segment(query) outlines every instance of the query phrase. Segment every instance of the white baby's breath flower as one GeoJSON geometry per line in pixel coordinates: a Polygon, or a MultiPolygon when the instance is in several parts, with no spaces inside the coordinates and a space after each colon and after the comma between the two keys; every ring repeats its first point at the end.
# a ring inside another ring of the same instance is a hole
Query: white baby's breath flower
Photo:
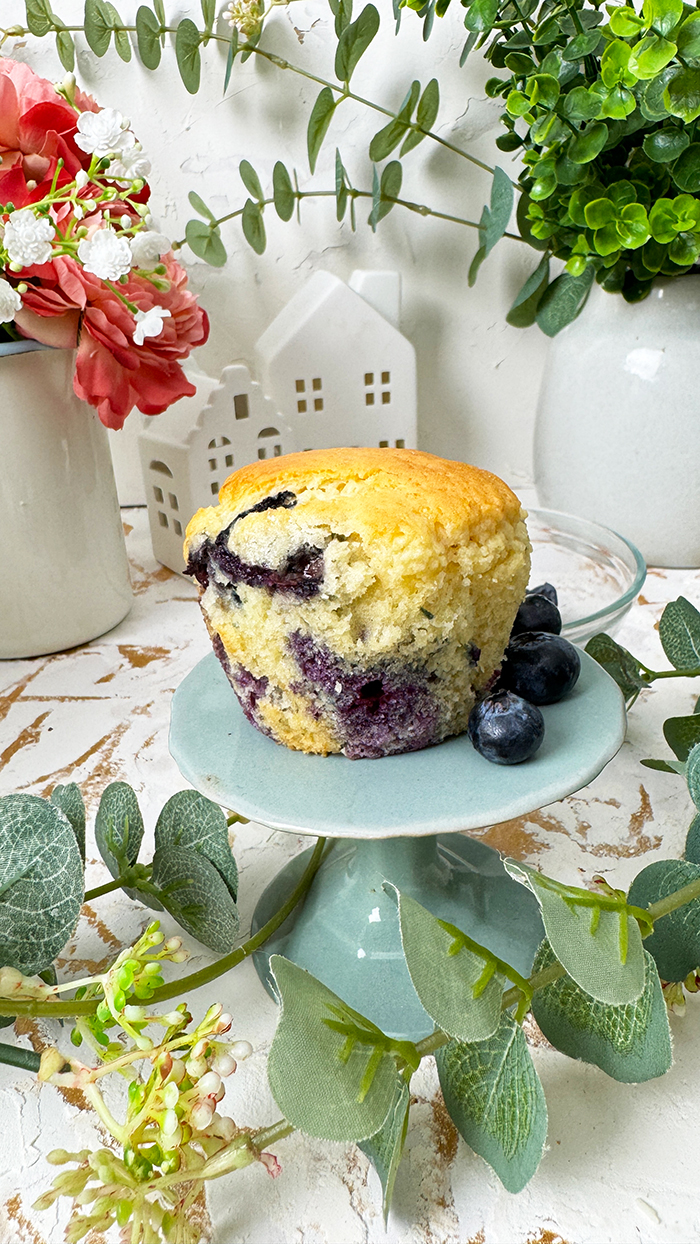
{"type": "Polygon", "coordinates": [[[73,214],[75,219],[80,220],[84,218],[85,212],[85,206],[81,203],[76,203],[73,208],[73,214]]]}
{"type": "Polygon", "coordinates": [[[131,265],[131,252],[127,238],[119,237],[109,226],[96,230],[92,237],[83,239],[78,246],[78,257],[86,270],[101,279],[115,281],[130,271],[131,265]]]}
{"type": "Polygon", "coordinates": [[[3,239],[11,264],[23,267],[46,263],[51,258],[52,250],[51,242],[55,233],[55,227],[48,217],[37,217],[28,207],[14,212],[5,227],[3,239]]]}
{"type": "Polygon", "coordinates": [[[76,175],[75,180],[76,187],[79,189],[83,189],[88,183],[90,179],[88,174],[85,169],[80,169],[76,175]]]}
{"type": "Polygon", "coordinates": [[[146,230],[135,234],[130,241],[130,245],[134,266],[142,268],[149,268],[154,266],[163,254],[170,250],[170,241],[166,236],[156,231],[146,230]]]}
{"type": "Polygon", "coordinates": [[[77,124],[78,132],[75,136],[76,145],[89,154],[93,154],[99,158],[115,154],[121,156],[136,144],[135,136],[129,129],[129,122],[116,109],[105,108],[98,112],[87,111],[79,114],[77,124]]]}
{"type": "Polygon", "coordinates": [[[22,308],[22,302],[21,298],[15,289],[4,279],[0,279],[0,322],[5,323],[14,320],[16,313],[22,308]]]}
{"type": "Polygon", "coordinates": [[[163,319],[171,317],[171,312],[159,306],[155,306],[146,311],[138,311],[135,315],[136,325],[133,335],[135,345],[142,346],[146,337],[158,337],[163,330],[163,319]]]}
{"type": "Polygon", "coordinates": [[[109,176],[121,185],[128,185],[135,180],[140,179],[146,180],[151,171],[151,162],[143,153],[142,145],[138,142],[134,142],[129,148],[120,151],[117,159],[110,161],[109,176]]]}

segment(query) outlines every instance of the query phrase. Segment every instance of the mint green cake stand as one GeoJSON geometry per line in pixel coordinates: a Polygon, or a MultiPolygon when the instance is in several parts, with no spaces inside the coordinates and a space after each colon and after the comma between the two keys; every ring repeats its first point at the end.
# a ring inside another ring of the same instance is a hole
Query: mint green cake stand
{"type": "MultiPolygon", "coordinates": [[[[375,760],[349,760],[341,756],[311,756],[279,746],[248,723],[213,652],[203,659],[176,690],[172,705],[170,750],[184,777],[205,796],[271,828],[335,839],[334,846],[319,870],[305,902],[255,956],[257,971],[270,993],[269,955],[280,952],[307,970],[391,1035],[417,1041],[434,1028],[416,996],[403,958],[395,903],[382,887],[387,880],[527,974],[543,934],[536,899],[506,874],[498,852],[462,833],[521,816],[572,793],[591,781],[617,752],[626,732],[624,707],[619,688],[597,663],[581,652],[581,676],[573,692],[561,703],[545,707],[546,738],[535,758],[517,766],[496,766],[481,758],[464,735],[426,750],[375,760]]],[[[260,928],[281,905],[305,868],[310,852],[306,850],[289,863],[266,888],[255,910],[253,932],[260,928]]]]}

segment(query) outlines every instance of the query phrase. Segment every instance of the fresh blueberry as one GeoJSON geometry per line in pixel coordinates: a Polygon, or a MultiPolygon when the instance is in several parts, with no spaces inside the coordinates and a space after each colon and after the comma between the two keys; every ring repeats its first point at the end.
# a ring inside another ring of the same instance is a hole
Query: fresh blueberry
{"type": "Polygon", "coordinates": [[[518,609],[511,632],[511,636],[534,631],[560,634],[562,623],[561,616],[556,604],[543,594],[532,594],[528,593],[518,609]]]}
{"type": "Polygon", "coordinates": [[[543,705],[558,702],[572,690],[580,674],[580,657],[574,646],[561,636],[540,632],[526,632],[513,637],[505,653],[499,686],[512,691],[534,704],[543,705]]]}
{"type": "Polygon", "coordinates": [[[468,724],[468,735],[475,749],[488,760],[497,764],[507,765],[520,763],[526,760],[537,751],[543,741],[545,729],[543,716],[537,707],[511,691],[502,689],[491,693],[478,702],[470,713],[468,724]]]}
{"type": "Polygon", "coordinates": [[[553,605],[558,605],[558,596],[556,588],[551,584],[546,582],[537,587],[527,588],[526,596],[538,595],[545,596],[553,605]]]}

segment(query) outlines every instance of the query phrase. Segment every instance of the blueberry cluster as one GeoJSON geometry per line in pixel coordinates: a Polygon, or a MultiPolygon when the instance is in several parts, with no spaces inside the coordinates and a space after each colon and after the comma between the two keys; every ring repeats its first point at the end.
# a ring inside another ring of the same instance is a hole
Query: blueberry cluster
{"type": "Polygon", "coordinates": [[[580,674],[580,657],[575,647],[560,635],[561,621],[556,590],[550,583],[529,589],[517,613],[497,685],[472,709],[468,724],[468,735],[476,750],[488,760],[498,764],[517,764],[535,754],[544,739],[545,725],[539,706],[558,702],[572,690],[580,674]]]}

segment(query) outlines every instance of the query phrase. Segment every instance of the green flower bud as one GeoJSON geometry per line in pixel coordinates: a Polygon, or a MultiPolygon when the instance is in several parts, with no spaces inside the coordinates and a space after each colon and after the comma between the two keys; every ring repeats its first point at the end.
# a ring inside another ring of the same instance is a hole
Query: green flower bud
{"type": "Polygon", "coordinates": [[[123,1199],[117,1203],[116,1212],[116,1222],[119,1227],[124,1227],[128,1222],[131,1216],[133,1208],[133,1202],[123,1199]]]}

